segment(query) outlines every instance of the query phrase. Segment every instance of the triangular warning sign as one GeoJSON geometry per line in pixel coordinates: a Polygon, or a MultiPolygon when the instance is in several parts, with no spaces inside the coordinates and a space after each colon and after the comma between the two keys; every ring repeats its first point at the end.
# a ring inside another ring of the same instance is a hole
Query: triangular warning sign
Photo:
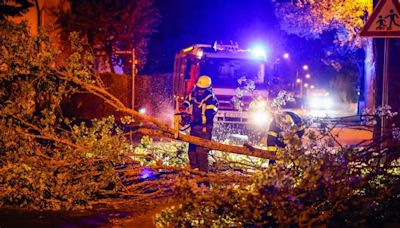
{"type": "Polygon", "coordinates": [[[372,37],[393,38],[400,37],[400,5],[399,0],[381,0],[375,8],[373,12],[364,26],[360,33],[360,36],[368,37],[372,37]]]}

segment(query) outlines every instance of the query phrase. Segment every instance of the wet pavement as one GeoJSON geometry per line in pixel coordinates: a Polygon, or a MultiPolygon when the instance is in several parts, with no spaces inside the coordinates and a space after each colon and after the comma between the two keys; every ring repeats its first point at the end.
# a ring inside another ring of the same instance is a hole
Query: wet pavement
{"type": "Polygon", "coordinates": [[[115,203],[113,209],[98,208],[96,209],[73,211],[38,211],[22,209],[0,209],[0,228],[8,228],[23,227],[34,228],[38,227],[67,228],[90,227],[128,227],[153,228],[155,225],[153,218],[155,214],[159,212],[163,209],[168,206],[166,198],[153,199],[149,201],[144,200],[140,202],[134,201],[126,201],[115,203]]]}
{"type": "Polygon", "coordinates": [[[4,209],[0,211],[0,228],[17,227],[58,227],[63,228],[86,227],[111,227],[112,225],[111,220],[127,218],[132,214],[126,211],[92,211],[72,212],[68,211],[56,212],[45,211],[45,212],[38,211],[16,210],[4,210],[4,209]]]}

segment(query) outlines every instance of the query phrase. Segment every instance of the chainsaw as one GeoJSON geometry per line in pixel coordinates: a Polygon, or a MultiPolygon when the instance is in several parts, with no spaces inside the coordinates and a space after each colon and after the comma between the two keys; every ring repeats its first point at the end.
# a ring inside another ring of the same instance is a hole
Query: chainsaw
{"type": "Polygon", "coordinates": [[[192,120],[191,119],[191,115],[190,111],[187,111],[179,106],[178,104],[179,100],[177,98],[176,101],[176,112],[174,115],[174,137],[178,139],[179,131],[184,131],[190,128],[192,120]]]}

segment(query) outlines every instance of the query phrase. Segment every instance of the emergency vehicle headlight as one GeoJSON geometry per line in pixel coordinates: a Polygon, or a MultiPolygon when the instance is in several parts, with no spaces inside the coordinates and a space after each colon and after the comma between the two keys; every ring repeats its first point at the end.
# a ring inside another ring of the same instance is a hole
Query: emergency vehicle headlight
{"type": "Polygon", "coordinates": [[[265,110],[267,107],[267,103],[263,100],[259,100],[261,101],[252,102],[251,106],[255,109],[260,110],[265,110]]]}
{"type": "Polygon", "coordinates": [[[202,50],[198,50],[196,54],[197,58],[200,59],[203,57],[204,52],[202,50]]]}
{"type": "Polygon", "coordinates": [[[272,120],[272,117],[270,113],[265,111],[255,111],[250,113],[250,122],[254,125],[258,127],[264,127],[270,124],[272,120]]]}
{"type": "Polygon", "coordinates": [[[309,97],[308,102],[309,105],[311,109],[332,109],[334,105],[334,102],[331,97],[328,97],[319,96],[315,97],[309,97]]]}
{"type": "Polygon", "coordinates": [[[252,101],[249,106],[251,111],[266,111],[268,107],[266,101],[262,99],[259,99],[252,101]]]}

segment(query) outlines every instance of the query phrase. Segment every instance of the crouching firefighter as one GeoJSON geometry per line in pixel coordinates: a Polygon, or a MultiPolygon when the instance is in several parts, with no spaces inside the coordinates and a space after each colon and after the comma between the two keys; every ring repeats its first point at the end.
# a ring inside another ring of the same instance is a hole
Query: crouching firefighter
{"type": "MultiPolygon", "coordinates": [[[[204,75],[199,77],[195,86],[189,95],[188,95],[183,103],[183,109],[187,110],[191,108],[191,125],[190,135],[210,140],[212,136],[213,124],[213,120],[218,110],[218,101],[216,98],[211,86],[212,82],[209,76],[204,75]]],[[[190,163],[191,168],[200,170],[208,173],[208,155],[209,149],[192,144],[189,144],[188,155],[190,163]]]]}
{"type": "MultiPolygon", "coordinates": [[[[286,147],[287,141],[288,139],[283,135],[284,131],[291,131],[294,133],[293,137],[298,137],[300,140],[304,134],[304,127],[303,122],[301,117],[295,113],[290,111],[283,111],[282,113],[276,114],[273,120],[270,125],[267,137],[267,141],[268,151],[272,151],[275,152],[282,149],[286,147]]],[[[275,163],[275,161],[270,161],[270,163],[275,163]]]]}

